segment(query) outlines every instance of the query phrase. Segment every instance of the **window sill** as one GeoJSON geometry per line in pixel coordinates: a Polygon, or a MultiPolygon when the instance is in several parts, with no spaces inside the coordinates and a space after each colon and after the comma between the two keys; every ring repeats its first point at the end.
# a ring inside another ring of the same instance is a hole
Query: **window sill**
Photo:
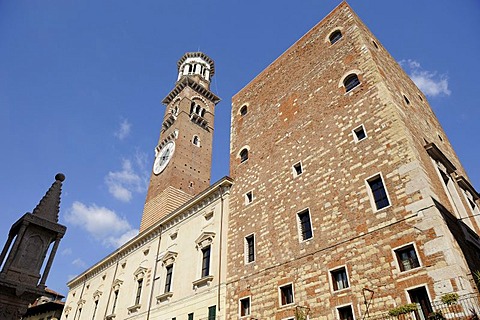
{"type": "Polygon", "coordinates": [[[211,275],[207,276],[206,276],[194,281],[192,283],[195,289],[199,287],[207,285],[208,286],[213,279],[213,276],[211,275]]]}
{"type": "Polygon", "coordinates": [[[161,303],[160,302],[171,300],[169,299],[173,296],[173,292],[167,292],[165,293],[160,295],[156,297],[157,301],[157,303],[161,303]]]}
{"type": "Polygon", "coordinates": [[[138,311],[139,308],[140,310],[141,304],[137,304],[135,305],[134,305],[130,307],[127,308],[129,314],[133,313],[138,311]]]}
{"type": "Polygon", "coordinates": [[[295,302],[292,302],[292,303],[281,305],[278,307],[283,308],[287,308],[295,306],[295,302]]]}
{"type": "Polygon", "coordinates": [[[110,320],[115,319],[116,315],[114,314],[109,314],[111,315],[107,315],[105,318],[106,320],[110,320]]]}
{"type": "Polygon", "coordinates": [[[332,290],[332,293],[335,294],[340,294],[338,295],[348,292],[350,289],[350,287],[348,287],[344,288],[335,290],[332,290]]]}

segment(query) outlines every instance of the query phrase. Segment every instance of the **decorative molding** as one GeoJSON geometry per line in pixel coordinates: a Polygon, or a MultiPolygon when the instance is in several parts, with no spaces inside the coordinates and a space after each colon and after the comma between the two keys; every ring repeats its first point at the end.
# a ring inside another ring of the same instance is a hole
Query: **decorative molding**
{"type": "Polygon", "coordinates": [[[426,145],[424,147],[431,158],[443,164],[444,165],[446,169],[448,174],[452,174],[451,173],[456,171],[456,168],[444,154],[433,142],[426,145]]]}
{"type": "Polygon", "coordinates": [[[175,261],[178,254],[177,252],[169,251],[167,251],[164,255],[161,260],[163,265],[163,266],[167,266],[173,264],[175,261]]]}
{"type": "Polygon", "coordinates": [[[165,301],[169,301],[172,296],[173,296],[173,292],[167,292],[165,293],[164,293],[156,297],[157,301],[157,303],[159,303],[165,301]]]}
{"type": "Polygon", "coordinates": [[[209,244],[210,246],[213,241],[214,236],[215,238],[215,233],[213,232],[202,232],[202,233],[195,241],[197,249],[201,249],[208,246],[209,244]]]}
{"type": "Polygon", "coordinates": [[[213,276],[211,275],[207,276],[206,276],[192,282],[194,289],[196,289],[203,286],[207,285],[208,286],[211,282],[213,280],[213,276]]]}
{"type": "Polygon", "coordinates": [[[134,305],[130,307],[127,308],[129,314],[136,312],[140,309],[141,305],[142,304],[137,304],[135,305],[134,305]]]}

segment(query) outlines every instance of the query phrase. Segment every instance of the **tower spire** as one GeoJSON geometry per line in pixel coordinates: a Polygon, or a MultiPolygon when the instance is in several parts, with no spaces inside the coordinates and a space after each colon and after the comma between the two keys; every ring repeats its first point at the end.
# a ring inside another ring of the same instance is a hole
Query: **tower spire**
{"type": "Polygon", "coordinates": [[[55,177],[55,182],[51,186],[44,196],[33,210],[33,214],[53,222],[58,222],[58,217],[60,206],[60,200],[62,188],[62,183],[65,179],[65,175],[59,172],[55,177]]]}

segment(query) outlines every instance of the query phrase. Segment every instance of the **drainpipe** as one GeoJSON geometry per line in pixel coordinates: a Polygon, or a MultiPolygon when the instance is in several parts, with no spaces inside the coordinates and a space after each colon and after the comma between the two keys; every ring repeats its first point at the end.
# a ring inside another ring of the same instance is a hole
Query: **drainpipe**
{"type": "Polygon", "coordinates": [[[157,249],[155,257],[155,261],[153,267],[154,268],[153,273],[153,277],[150,294],[150,298],[148,304],[146,320],[150,320],[150,314],[153,297],[154,291],[154,287],[156,279],[156,274],[158,261],[159,249],[160,251],[161,237],[162,225],[160,225],[159,228],[159,233],[157,249]]]}
{"type": "Polygon", "coordinates": [[[221,207],[220,226],[219,247],[219,253],[218,274],[218,283],[217,304],[217,308],[219,312],[221,309],[220,305],[221,293],[221,277],[222,257],[222,253],[223,231],[223,227],[224,205],[224,195],[223,197],[224,188],[221,188],[221,207]]]}

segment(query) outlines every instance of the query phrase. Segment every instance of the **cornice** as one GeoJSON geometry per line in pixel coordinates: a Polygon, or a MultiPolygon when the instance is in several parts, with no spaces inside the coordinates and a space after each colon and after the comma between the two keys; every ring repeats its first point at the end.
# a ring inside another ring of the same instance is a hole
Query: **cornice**
{"type": "Polygon", "coordinates": [[[200,94],[211,101],[216,105],[221,99],[212,92],[201,85],[189,77],[185,76],[179,80],[176,85],[170,92],[162,101],[163,104],[168,105],[184,88],[188,86],[194,90],[199,94],[200,94]]]}

